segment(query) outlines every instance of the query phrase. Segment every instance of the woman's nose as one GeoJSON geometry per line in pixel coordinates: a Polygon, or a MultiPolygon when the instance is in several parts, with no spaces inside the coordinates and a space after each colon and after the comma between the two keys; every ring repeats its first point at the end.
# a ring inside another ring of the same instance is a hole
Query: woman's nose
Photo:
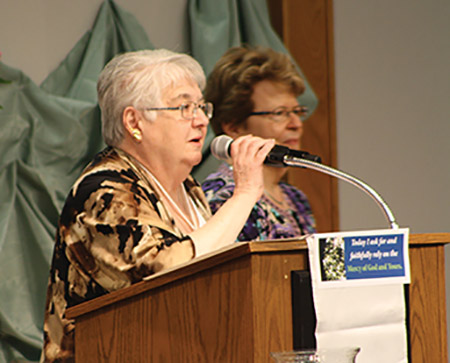
{"type": "Polygon", "coordinates": [[[194,113],[192,121],[194,126],[197,127],[207,125],[209,124],[209,117],[199,108],[198,107],[194,113]]]}
{"type": "Polygon", "coordinates": [[[288,116],[288,122],[287,127],[290,128],[294,128],[296,129],[302,127],[303,123],[299,115],[295,114],[294,112],[290,112],[288,116]]]}

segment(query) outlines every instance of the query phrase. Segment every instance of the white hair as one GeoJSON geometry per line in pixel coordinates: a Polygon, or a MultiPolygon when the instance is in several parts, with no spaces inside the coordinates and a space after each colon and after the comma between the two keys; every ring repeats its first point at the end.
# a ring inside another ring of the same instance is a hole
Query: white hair
{"type": "MultiPolygon", "coordinates": [[[[97,85],[98,100],[102,115],[102,131],[104,140],[107,145],[116,146],[122,141],[124,134],[124,128],[122,122],[122,116],[126,107],[131,106],[137,108],[156,107],[160,106],[162,94],[165,89],[182,79],[192,80],[203,90],[206,82],[204,71],[198,62],[188,54],[177,53],[164,49],[145,50],[123,53],[113,58],[105,67],[99,77],[97,85]]],[[[155,112],[150,112],[149,119],[155,119],[155,112]]]]}

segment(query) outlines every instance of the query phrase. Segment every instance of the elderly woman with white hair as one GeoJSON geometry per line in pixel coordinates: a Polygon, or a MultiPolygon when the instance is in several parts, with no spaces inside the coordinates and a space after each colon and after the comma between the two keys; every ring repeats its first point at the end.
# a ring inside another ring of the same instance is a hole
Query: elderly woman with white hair
{"type": "Polygon", "coordinates": [[[247,135],[232,142],[231,151],[236,187],[233,195],[213,217],[199,184],[190,176],[191,169],[200,162],[208,124],[213,112],[213,105],[204,102],[202,91],[205,84],[205,77],[201,66],[190,56],[165,50],[147,50],[122,54],[112,59],[103,70],[97,83],[98,99],[102,115],[103,136],[108,147],[97,155],[75,183],[66,201],[59,220],[47,294],[44,328],[44,347],[42,357],[46,362],[72,361],[74,357],[74,321],[65,318],[66,308],[128,286],[154,273],[187,261],[195,257],[233,243],[263,191],[262,164],[275,142],[247,135]]]}

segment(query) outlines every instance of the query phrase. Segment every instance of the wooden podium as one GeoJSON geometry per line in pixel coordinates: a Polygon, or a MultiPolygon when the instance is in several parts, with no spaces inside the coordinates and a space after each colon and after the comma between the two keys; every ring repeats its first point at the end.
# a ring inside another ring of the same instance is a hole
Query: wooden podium
{"type": "MultiPolygon", "coordinates": [[[[291,270],[308,270],[308,258],[306,241],[294,241],[241,243],[153,276],[147,280],[73,307],[67,310],[67,318],[76,318],[75,342],[76,362],[237,362],[273,362],[269,352],[289,350],[293,348],[291,289],[291,270]]],[[[411,284],[409,290],[409,329],[411,362],[447,362],[446,308],[445,301],[444,245],[450,241],[450,234],[410,234],[411,284]]]]}

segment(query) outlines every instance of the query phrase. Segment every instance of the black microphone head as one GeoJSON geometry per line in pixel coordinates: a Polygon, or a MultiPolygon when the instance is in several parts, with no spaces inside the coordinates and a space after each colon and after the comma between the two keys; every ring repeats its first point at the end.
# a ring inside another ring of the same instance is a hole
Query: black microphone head
{"type": "Polygon", "coordinates": [[[214,157],[220,160],[227,160],[231,158],[230,151],[230,146],[234,139],[226,135],[221,135],[214,138],[211,143],[210,150],[214,157]]]}

